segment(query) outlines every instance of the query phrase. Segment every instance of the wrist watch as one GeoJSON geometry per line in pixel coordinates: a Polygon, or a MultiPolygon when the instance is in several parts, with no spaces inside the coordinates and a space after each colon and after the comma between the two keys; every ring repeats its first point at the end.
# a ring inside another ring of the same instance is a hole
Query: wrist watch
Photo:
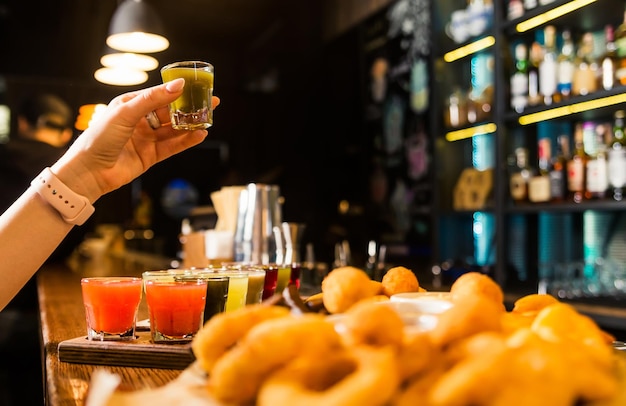
{"type": "Polygon", "coordinates": [[[82,225],[92,215],[95,210],[93,206],[86,197],[76,193],[59,180],[53,172],[47,166],[31,183],[31,187],[53,207],[57,210],[66,223],[77,225],[82,225]]]}

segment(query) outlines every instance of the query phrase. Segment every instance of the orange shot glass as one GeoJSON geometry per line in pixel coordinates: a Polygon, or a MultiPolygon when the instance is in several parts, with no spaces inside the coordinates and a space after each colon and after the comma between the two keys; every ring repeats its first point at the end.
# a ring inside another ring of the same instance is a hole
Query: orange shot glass
{"type": "Polygon", "coordinates": [[[200,278],[192,280],[166,280],[157,278],[144,280],[146,299],[149,312],[151,338],[154,343],[183,343],[191,341],[195,335],[203,325],[204,311],[207,292],[207,281],[200,278]]]}
{"type": "Polygon", "coordinates": [[[132,340],[136,338],[135,332],[137,312],[142,295],[142,279],[134,277],[90,277],[81,279],[81,286],[87,326],[87,339],[102,341],[109,340],[132,340]]]}

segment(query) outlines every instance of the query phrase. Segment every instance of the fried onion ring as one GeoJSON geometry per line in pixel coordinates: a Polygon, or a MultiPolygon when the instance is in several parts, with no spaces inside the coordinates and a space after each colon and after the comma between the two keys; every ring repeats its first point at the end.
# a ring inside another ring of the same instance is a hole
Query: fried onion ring
{"type": "Polygon", "coordinates": [[[501,319],[504,312],[503,305],[496,302],[484,295],[464,295],[462,299],[457,299],[452,307],[440,314],[436,326],[431,332],[431,336],[436,346],[445,346],[456,340],[468,337],[474,334],[487,331],[502,331],[501,319]]]}
{"type": "Polygon", "coordinates": [[[388,345],[398,348],[402,346],[404,335],[404,323],[397,311],[383,303],[366,300],[358,303],[353,306],[346,312],[343,321],[343,325],[345,332],[343,336],[347,346],[358,345],[383,346],[388,345]]]}
{"type": "Polygon", "coordinates": [[[288,308],[279,306],[270,306],[259,304],[255,304],[231,312],[219,313],[206,322],[194,338],[191,345],[193,353],[201,366],[206,372],[210,372],[217,360],[231,347],[237,343],[252,328],[263,321],[276,318],[289,316],[290,312],[288,308]]]}
{"type": "Polygon", "coordinates": [[[360,347],[355,349],[340,351],[329,355],[322,360],[305,357],[297,359],[292,363],[270,376],[261,388],[256,405],[263,406],[286,405],[313,406],[359,406],[364,405],[375,406],[388,404],[396,390],[399,382],[394,359],[394,350],[388,347],[373,348],[369,347],[360,347]]]}
{"type": "Polygon", "coordinates": [[[263,383],[270,373],[280,368],[300,356],[307,356],[322,360],[329,354],[341,348],[340,336],[335,330],[334,325],[326,320],[325,316],[309,313],[304,315],[279,318],[266,321],[252,328],[240,342],[216,362],[210,374],[208,383],[209,391],[218,400],[227,403],[246,404],[254,400],[263,383]]]}

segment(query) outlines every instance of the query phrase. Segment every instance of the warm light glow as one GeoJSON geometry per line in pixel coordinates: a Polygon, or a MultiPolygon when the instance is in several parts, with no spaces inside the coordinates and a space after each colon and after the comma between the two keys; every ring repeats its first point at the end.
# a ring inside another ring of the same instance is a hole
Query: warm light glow
{"type": "Polygon", "coordinates": [[[155,69],[160,65],[157,59],[151,56],[142,54],[131,53],[125,52],[127,53],[112,53],[103,55],[100,60],[103,66],[110,68],[125,68],[136,69],[144,71],[151,71],[155,69]]]}
{"type": "Polygon", "coordinates": [[[116,68],[99,68],[94,74],[94,76],[99,82],[111,85],[126,86],[142,84],[148,80],[148,75],[146,72],[134,69],[116,68]]]}
{"type": "Polygon", "coordinates": [[[572,114],[613,105],[626,102],[626,94],[619,94],[615,95],[565,106],[555,108],[521,116],[518,120],[521,125],[526,125],[548,120],[572,114]]]}
{"type": "Polygon", "coordinates": [[[160,35],[142,32],[129,32],[109,35],[106,40],[106,44],[111,48],[125,52],[142,53],[151,53],[163,51],[169,47],[169,41],[164,37],[160,35]]]}
{"type": "Polygon", "coordinates": [[[516,30],[519,32],[524,32],[546,23],[580,8],[592,3],[597,0],[575,0],[555,8],[524,21],[516,25],[516,30]]]}
{"type": "Polygon", "coordinates": [[[496,132],[497,128],[496,123],[488,123],[484,124],[459,130],[448,132],[446,135],[446,140],[451,142],[479,135],[488,134],[496,132]]]}
{"type": "Polygon", "coordinates": [[[94,121],[105,109],[108,106],[104,104],[87,104],[89,105],[84,105],[79,108],[79,113],[75,123],[75,128],[80,131],[83,131],[88,128],[92,121],[94,121]]]}
{"type": "Polygon", "coordinates": [[[488,36],[459,48],[449,52],[444,55],[444,60],[447,62],[452,62],[462,58],[466,56],[477,52],[487,48],[495,44],[495,38],[492,36],[488,36]]]}

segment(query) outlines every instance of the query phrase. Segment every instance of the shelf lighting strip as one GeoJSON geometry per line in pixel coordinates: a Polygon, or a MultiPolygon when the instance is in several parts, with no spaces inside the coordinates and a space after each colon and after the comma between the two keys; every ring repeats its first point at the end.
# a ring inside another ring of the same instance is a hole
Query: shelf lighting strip
{"type": "Polygon", "coordinates": [[[496,123],[487,123],[480,125],[476,126],[459,130],[452,131],[447,133],[445,137],[447,141],[451,142],[475,136],[480,135],[495,133],[497,129],[496,123]]]}
{"type": "Polygon", "coordinates": [[[487,36],[478,40],[456,49],[449,52],[444,55],[444,61],[449,63],[455,61],[464,57],[482,50],[494,45],[495,43],[495,37],[491,36],[487,36]]]}
{"type": "Polygon", "coordinates": [[[560,117],[572,114],[579,113],[590,110],[609,106],[626,102],[626,94],[618,94],[615,95],[593,100],[577,103],[571,105],[559,107],[539,112],[521,116],[517,121],[522,125],[527,125],[560,117]]]}
{"type": "Polygon", "coordinates": [[[521,33],[529,30],[576,10],[596,1],[597,0],[574,0],[543,13],[517,24],[516,26],[516,30],[521,33]]]}

